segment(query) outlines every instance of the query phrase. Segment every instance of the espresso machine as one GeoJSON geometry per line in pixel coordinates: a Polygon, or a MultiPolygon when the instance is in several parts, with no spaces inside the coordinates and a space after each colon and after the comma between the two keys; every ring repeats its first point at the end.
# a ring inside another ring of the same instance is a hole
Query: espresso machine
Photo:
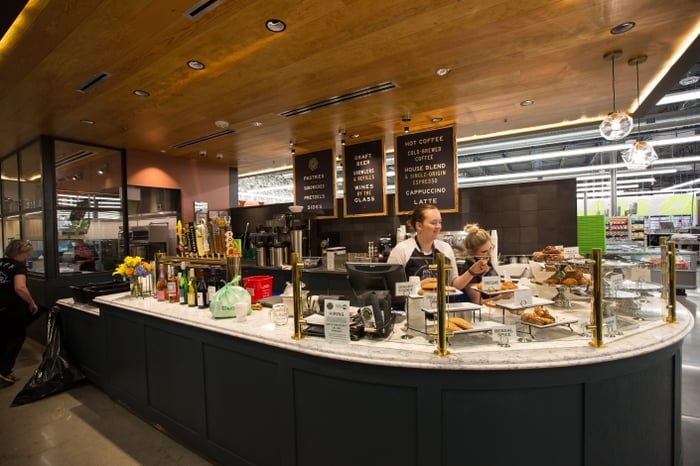
{"type": "Polygon", "coordinates": [[[393,247],[391,234],[387,234],[380,237],[376,247],[377,260],[381,262],[386,262],[393,247]]]}

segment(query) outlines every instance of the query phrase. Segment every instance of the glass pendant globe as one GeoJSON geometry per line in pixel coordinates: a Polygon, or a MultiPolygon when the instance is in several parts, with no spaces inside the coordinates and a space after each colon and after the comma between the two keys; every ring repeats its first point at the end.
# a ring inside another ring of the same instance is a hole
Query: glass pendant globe
{"type": "Polygon", "coordinates": [[[651,165],[654,161],[658,160],[658,156],[655,151],[652,145],[644,141],[637,141],[627,150],[622,153],[622,158],[628,169],[644,169],[651,165]]]}
{"type": "Polygon", "coordinates": [[[633,120],[631,116],[624,112],[617,112],[617,111],[609,114],[601,123],[599,129],[601,136],[610,141],[619,140],[629,135],[633,128],[633,120]]]}

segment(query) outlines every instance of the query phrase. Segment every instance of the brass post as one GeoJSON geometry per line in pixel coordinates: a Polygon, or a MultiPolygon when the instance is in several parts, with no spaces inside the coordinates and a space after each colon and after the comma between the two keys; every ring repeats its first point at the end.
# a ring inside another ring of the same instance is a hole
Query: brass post
{"type": "Polygon", "coordinates": [[[667,252],[666,237],[659,237],[660,255],[660,274],[662,287],[661,294],[662,299],[668,299],[668,273],[667,252]]]}
{"type": "Polygon", "coordinates": [[[301,329],[302,321],[302,305],[301,282],[301,272],[303,268],[303,264],[300,260],[299,253],[294,251],[291,255],[292,273],[293,300],[294,328],[294,333],[291,339],[298,340],[303,338],[301,329]]]}
{"type": "Polygon", "coordinates": [[[436,314],[437,336],[437,347],[433,354],[441,356],[446,356],[450,353],[447,348],[447,312],[446,285],[445,281],[446,275],[445,255],[439,251],[436,256],[437,264],[437,305],[436,314]]]}
{"type": "Polygon", "coordinates": [[[668,248],[667,257],[662,257],[662,263],[668,260],[668,290],[667,309],[668,313],[665,321],[671,323],[678,321],[676,319],[676,246],[675,242],[671,241],[667,243],[668,248]]]}
{"type": "Polygon", "coordinates": [[[603,298],[602,249],[594,247],[591,251],[593,261],[592,262],[593,269],[592,274],[592,284],[593,286],[591,296],[591,322],[589,327],[592,331],[592,339],[589,344],[597,348],[604,347],[603,336],[603,298]]]}

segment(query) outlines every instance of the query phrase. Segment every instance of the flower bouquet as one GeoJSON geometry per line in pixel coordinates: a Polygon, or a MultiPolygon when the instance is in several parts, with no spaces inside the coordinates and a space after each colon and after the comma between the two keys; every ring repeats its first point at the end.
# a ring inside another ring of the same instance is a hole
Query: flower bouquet
{"type": "Polygon", "coordinates": [[[144,297],[142,280],[141,277],[150,277],[151,267],[149,262],[145,261],[139,256],[126,256],[121,264],[117,267],[113,273],[113,275],[121,275],[125,281],[130,282],[131,286],[131,295],[135,297],[144,297]]]}

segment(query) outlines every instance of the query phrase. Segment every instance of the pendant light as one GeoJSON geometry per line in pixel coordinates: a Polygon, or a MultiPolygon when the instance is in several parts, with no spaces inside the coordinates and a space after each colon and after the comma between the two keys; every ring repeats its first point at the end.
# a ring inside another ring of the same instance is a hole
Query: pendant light
{"type": "Polygon", "coordinates": [[[629,135],[633,127],[633,119],[625,112],[618,112],[616,108],[615,79],[615,60],[622,56],[622,51],[617,50],[604,54],[603,59],[607,61],[611,61],[612,77],[613,105],[613,110],[600,124],[599,129],[601,136],[607,140],[614,141],[622,139],[629,135]]]}
{"type": "MultiPolygon", "coordinates": [[[[654,161],[658,160],[658,156],[650,143],[641,140],[640,121],[639,116],[637,119],[637,140],[631,147],[622,153],[622,159],[628,169],[636,170],[648,168],[654,161]]],[[[628,64],[631,66],[636,66],[636,79],[637,101],[637,109],[640,105],[639,64],[646,62],[647,58],[645,54],[629,59],[628,64]]]]}

